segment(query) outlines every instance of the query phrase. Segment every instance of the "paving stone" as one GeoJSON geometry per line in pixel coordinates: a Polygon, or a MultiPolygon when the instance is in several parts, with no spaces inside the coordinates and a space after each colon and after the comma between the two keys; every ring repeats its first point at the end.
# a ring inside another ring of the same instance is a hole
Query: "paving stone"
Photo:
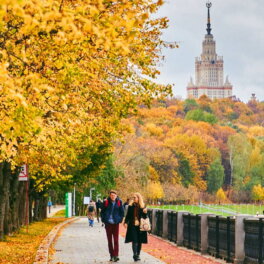
{"type": "MultiPolygon", "coordinates": [[[[51,264],[63,263],[66,264],[88,264],[99,263],[106,264],[113,263],[109,261],[110,257],[109,257],[106,234],[105,229],[100,223],[95,223],[94,227],[89,227],[87,218],[82,218],[69,225],[64,228],[54,247],[56,251],[52,258],[51,264]]],[[[133,258],[132,247],[131,243],[127,244],[124,243],[124,238],[120,236],[119,243],[119,255],[120,259],[119,264],[134,264],[133,258]]],[[[160,264],[165,263],[146,253],[142,251],[141,256],[141,261],[136,263],[153,264],[160,264]]]]}

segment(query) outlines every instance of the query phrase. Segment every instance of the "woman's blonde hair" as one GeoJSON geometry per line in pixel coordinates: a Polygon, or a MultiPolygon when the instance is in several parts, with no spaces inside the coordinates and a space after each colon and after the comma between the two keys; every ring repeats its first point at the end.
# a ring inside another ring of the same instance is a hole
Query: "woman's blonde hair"
{"type": "MultiPolygon", "coordinates": [[[[134,193],[133,196],[137,196],[138,197],[138,201],[140,208],[145,208],[145,204],[144,204],[142,195],[139,193],[134,193]]],[[[129,205],[132,205],[134,203],[134,199],[132,198],[131,197],[129,205]]]]}

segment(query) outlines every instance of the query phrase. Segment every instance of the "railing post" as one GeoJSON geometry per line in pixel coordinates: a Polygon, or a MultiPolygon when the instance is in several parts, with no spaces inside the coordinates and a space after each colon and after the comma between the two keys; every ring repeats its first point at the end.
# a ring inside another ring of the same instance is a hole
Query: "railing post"
{"type": "Polygon", "coordinates": [[[230,262],[231,260],[231,239],[230,235],[231,237],[230,224],[230,216],[228,216],[227,219],[227,262],[230,262]]]}
{"type": "Polygon", "coordinates": [[[191,213],[189,213],[188,216],[188,248],[191,248],[191,213]]]}
{"type": "Polygon", "coordinates": [[[263,248],[263,219],[261,218],[259,218],[259,239],[258,237],[259,243],[259,256],[258,263],[261,264],[263,263],[263,256],[262,252],[263,248]]]}
{"type": "Polygon", "coordinates": [[[183,241],[184,237],[183,236],[184,227],[183,216],[184,213],[189,213],[185,211],[178,211],[177,214],[177,244],[178,246],[182,246],[183,245],[183,241]]]}
{"type": "Polygon", "coordinates": [[[217,214],[216,219],[216,257],[219,258],[219,230],[220,232],[219,227],[219,217],[217,214]]]}
{"type": "Polygon", "coordinates": [[[244,246],[245,240],[244,219],[250,217],[249,215],[241,214],[242,215],[237,215],[235,221],[235,255],[234,264],[243,264],[245,257],[245,250],[244,246]]]}
{"type": "Polygon", "coordinates": [[[152,209],[152,234],[156,234],[156,215],[157,209],[152,209]]]}
{"type": "Polygon", "coordinates": [[[199,227],[199,216],[200,215],[196,214],[195,219],[195,223],[196,237],[196,249],[198,252],[199,248],[199,229],[198,231],[199,227]]]}
{"type": "Polygon", "coordinates": [[[201,216],[201,254],[207,254],[208,246],[208,216],[214,215],[215,214],[207,213],[202,213],[201,216]]]}
{"type": "Polygon", "coordinates": [[[162,237],[167,239],[168,237],[168,211],[170,210],[163,210],[163,232],[162,237]]]}

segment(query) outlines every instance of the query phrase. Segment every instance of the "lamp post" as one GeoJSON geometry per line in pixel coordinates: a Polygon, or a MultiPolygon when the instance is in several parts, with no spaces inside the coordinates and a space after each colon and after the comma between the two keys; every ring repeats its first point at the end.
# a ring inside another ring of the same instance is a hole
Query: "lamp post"
{"type": "Polygon", "coordinates": [[[74,187],[73,198],[73,216],[75,216],[75,203],[76,197],[75,199],[76,195],[75,197],[75,191],[76,183],[74,183],[74,187]]]}
{"type": "Polygon", "coordinates": [[[94,189],[96,188],[90,188],[90,200],[92,200],[92,191],[96,190],[94,189]]]}

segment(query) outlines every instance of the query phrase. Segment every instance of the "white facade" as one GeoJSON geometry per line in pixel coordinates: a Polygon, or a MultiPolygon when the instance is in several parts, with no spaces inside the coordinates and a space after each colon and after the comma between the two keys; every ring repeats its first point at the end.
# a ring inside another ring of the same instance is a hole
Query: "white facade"
{"type": "Polygon", "coordinates": [[[211,33],[209,7],[208,10],[208,19],[207,30],[208,34],[206,34],[202,46],[202,52],[201,56],[195,59],[195,83],[193,83],[192,77],[187,87],[187,93],[189,98],[198,98],[203,95],[205,95],[212,99],[216,99],[230,97],[232,96],[232,86],[229,81],[227,76],[224,83],[223,57],[216,54],[216,44],[211,33]]]}

